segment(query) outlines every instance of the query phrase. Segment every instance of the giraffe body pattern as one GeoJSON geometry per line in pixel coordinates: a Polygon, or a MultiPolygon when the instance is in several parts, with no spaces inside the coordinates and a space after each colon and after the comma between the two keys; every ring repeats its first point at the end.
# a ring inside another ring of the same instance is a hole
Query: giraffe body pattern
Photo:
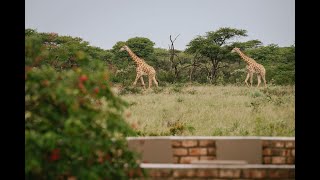
{"type": "Polygon", "coordinates": [[[232,48],[234,49],[230,52],[237,52],[240,56],[247,64],[246,68],[248,73],[246,78],[245,81],[246,85],[249,86],[247,81],[250,77],[250,85],[252,88],[253,74],[255,74],[256,72],[257,76],[258,82],[257,86],[258,88],[261,82],[261,78],[262,78],[264,82],[264,86],[266,87],[266,78],[265,80],[266,71],[263,65],[262,65],[258,63],[253,59],[247,56],[242,52],[241,52],[239,48],[232,48]]]}
{"type": "Polygon", "coordinates": [[[125,45],[119,50],[122,51],[127,51],[130,56],[135,63],[136,65],[136,77],[134,82],[133,83],[134,87],[139,79],[140,79],[142,84],[145,90],[145,84],[143,79],[143,75],[147,75],[149,80],[148,88],[150,89],[152,85],[152,80],[156,86],[157,87],[158,87],[158,83],[155,77],[156,77],[156,72],[154,68],[146,63],[143,59],[138,57],[129,47],[125,45]]]}

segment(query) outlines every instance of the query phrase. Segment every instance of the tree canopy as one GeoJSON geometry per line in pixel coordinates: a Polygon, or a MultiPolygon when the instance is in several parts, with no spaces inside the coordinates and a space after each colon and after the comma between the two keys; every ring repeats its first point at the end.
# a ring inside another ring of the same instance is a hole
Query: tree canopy
{"type": "Polygon", "coordinates": [[[206,58],[211,63],[210,68],[206,71],[208,71],[210,81],[213,83],[218,73],[218,71],[221,67],[220,65],[223,60],[229,60],[231,48],[226,44],[235,37],[247,36],[246,31],[246,30],[230,28],[225,27],[227,28],[221,28],[216,31],[212,31],[208,32],[203,36],[199,36],[192,40],[190,42],[187,46],[186,52],[194,54],[198,53],[202,56],[206,58]]]}

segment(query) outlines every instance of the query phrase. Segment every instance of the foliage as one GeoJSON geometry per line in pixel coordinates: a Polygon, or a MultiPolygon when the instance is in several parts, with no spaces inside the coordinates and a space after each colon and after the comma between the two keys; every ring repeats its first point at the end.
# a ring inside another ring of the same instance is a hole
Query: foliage
{"type": "Polygon", "coordinates": [[[260,60],[260,61],[265,67],[267,72],[266,77],[275,84],[283,85],[288,84],[294,84],[295,82],[295,48],[294,46],[281,48],[276,45],[272,44],[267,46],[256,48],[258,49],[248,51],[248,54],[254,58],[260,60]]]}
{"type": "Polygon", "coordinates": [[[231,47],[236,47],[241,49],[242,50],[250,49],[255,48],[257,48],[261,46],[262,44],[262,42],[258,40],[250,40],[246,42],[234,42],[231,47]]]}
{"type": "Polygon", "coordinates": [[[112,64],[116,65],[117,67],[117,69],[121,69],[122,70],[127,67],[130,63],[132,64],[127,53],[121,52],[119,51],[126,43],[127,42],[119,41],[112,47],[111,51],[114,55],[114,58],[112,60],[112,64]]]}
{"type": "MultiPolygon", "coordinates": [[[[69,69],[80,66],[88,68],[94,68],[94,61],[99,61],[108,67],[110,74],[110,81],[125,86],[131,86],[136,76],[135,65],[126,52],[119,52],[120,48],[126,44],[140,57],[144,59],[147,63],[154,67],[157,73],[156,77],[160,86],[165,86],[176,83],[185,83],[189,82],[205,84],[212,83],[219,85],[226,85],[231,84],[241,86],[245,86],[244,81],[246,77],[246,65],[240,57],[236,54],[231,52],[232,47],[239,47],[245,54],[254,59],[259,63],[265,66],[266,70],[266,74],[267,84],[282,85],[291,85],[295,83],[295,46],[281,47],[275,44],[263,45],[261,41],[256,39],[243,42],[235,41],[237,37],[243,37],[248,35],[246,30],[230,28],[221,28],[215,31],[210,31],[201,36],[198,36],[189,42],[186,51],[174,49],[175,56],[172,60],[170,49],[154,48],[155,43],[149,39],[144,37],[138,37],[130,38],[125,41],[119,41],[109,50],[104,50],[97,47],[89,46],[88,43],[80,38],[67,36],[60,36],[54,33],[39,33],[31,29],[25,29],[26,39],[38,41],[46,46],[41,48],[43,53],[38,59],[40,64],[35,63],[35,65],[47,64],[53,67],[57,70],[69,69]],[[89,61],[88,65],[80,65],[78,60],[85,55],[89,61]]],[[[254,76],[254,83],[256,83],[256,76],[254,76]]],[[[39,48],[41,46],[32,48],[34,49],[39,48]]],[[[145,81],[147,86],[149,81],[145,81]]]]}
{"type": "Polygon", "coordinates": [[[188,125],[184,122],[182,122],[179,120],[176,121],[170,124],[168,124],[170,135],[181,135],[185,132],[187,131],[191,133],[192,135],[195,128],[192,126],[188,125]]]}
{"type": "Polygon", "coordinates": [[[137,56],[147,59],[153,55],[154,49],[153,47],[155,43],[150,40],[150,39],[142,37],[133,37],[135,38],[131,38],[126,41],[126,44],[130,47],[132,51],[134,51],[137,56]]]}
{"type": "Polygon", "coordinates": [[[34,30],[30,29],[25,29],[26,49],[26,62],[31,62],[34,57],[35,59],[36,52],[41,51],[41,53],[34,62],[33,66],[49,65],[57,70],[70,69],[74,67],[81,66],[85,66],[80,59],[88,59],[88,61],[84,61],[89,65],[95,65],[87,62],[94,61],[102,61],[105,63],[110,62],[114,55],[109,51],[102,50],[101,48],[90,46],[88,42],[82,40],[81,38],[68,36],[60,36],[55,33],[39,33],[34,30]]]}
{"type": "MultiPolygon", "coordinates": [[[[128,61],[131,64],[133,64],[131,58],[126,51],[122,51],[122,52],[119,51],[122,46],[126,45],[139,57],[144,59],[148,63],[154,59],[153,55],[154,49],[153,50],[154,43],[155,42],[153,42],[147,38],[141,37],[136,37],[128,39],[126,42],[121,41],[117,42],[112,48],[111,53],[112,51],[115,55],[115,61],[122,61],[120,64],[123,64],[123,60],[124,61],[128,61]]],[[[127,63],[126,63],[123,65],[127,65],[127,63]]]]}
{"type": "Polygon", "coordinates": [[[32,30],[26,30],[25,58],[26,69],[25,80],[25,178],[30,179],[66,179],[73,176],[79,179],[126,179],[139,176],[145,173],[140,169],[136,159],[137,155],[127,149],[125,136],[131,136],[136,134],[124,120],[122,115],[127,103],[114,95],[110,88],[109,76],[103,62],[95,59],[97,54],[84,53],[93,51],[87,49],[80,39],[54,36],[56,43],[62,45],[57,52],[47,48],[45,37],[52,38],[48,34],[36,35],[32,30]],[[60,69],[50,64],[57,55],[60,61],[74,56],[77,67],[60,69]]]}
{"type": "Polygon", "coordinates": [[[135,64],[127,52],[125,51],[120,52],[121,46],[122,48],[125,44],[126,45],[139,57],[143,59],[150,65],[154,66],[155,64],[154,50],[153,45],[154,47],[154,42],[153,42],[147,38],[141,37],[134,37],[136,38],[131,38],[126,41],[127,42],[121,41],[117,42],[112,48],[109,52],[113,53],[114,57],[111,61],[112,64],[116,67],[111,79],[114,82],[118,83],[122,83],[127,86],[132,84],[133,81],[136,75],[135,66],[135,64]]]}
{"type": "Polygon", "coordinates": [[[220,65],[223,60],[230,59],[230,53],[231,49],[227,44],[228,41],[235,37],[247,36],[246,34],[246,30],[230,28],[221,28],[216,31],[213,31],[207,32],[205,36],[199,36],[192,40],[190,42],[186,51],[190,53],[199,53],[199,54],[207,59],[210,67],[208,68],[207,69],[209,75],[208,80],[209,78],[212,83],[216,80],[216,76],[218,75],[218,71],[221,67],[220,65]]]}

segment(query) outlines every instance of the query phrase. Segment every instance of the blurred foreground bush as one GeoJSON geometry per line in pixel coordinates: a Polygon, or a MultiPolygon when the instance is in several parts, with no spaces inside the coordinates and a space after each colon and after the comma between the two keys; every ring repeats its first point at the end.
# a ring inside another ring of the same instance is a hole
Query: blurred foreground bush
{"type": "Polygon", "coordinates": [[[25,56],[25,157],[25,175],[26,179],[66,179],[71,176],[80,179],[127,179],[145,174],[140,168],[136,159],[136,155],[127,149],[127,143],[124,136],[134,135],[134,132],[124,120],[122,114],[126,103],[114,95],[110,90],[109,77],[102,61],[91,59],[84,52],[76,50],[76,44],[73,44],[74,50],[73,60],[77,66],[70,66],[70,68],[64,69],[54,67],[42,61],[51,61],[52,56],[50,51],[38,36],[32,36],[32,32],[28,32],[28,37],[26,33],[25,56]]]}

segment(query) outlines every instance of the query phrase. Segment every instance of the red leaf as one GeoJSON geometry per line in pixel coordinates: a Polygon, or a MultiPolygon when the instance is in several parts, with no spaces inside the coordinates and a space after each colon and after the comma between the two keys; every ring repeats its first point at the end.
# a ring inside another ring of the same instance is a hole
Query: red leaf
{"type": "Polygon", "coordinates": [[[60,149],[53,149],[51,152],[50,156],[50,160],[53,161],[58,161],[56,160],[60,159],[60,149]]]}

